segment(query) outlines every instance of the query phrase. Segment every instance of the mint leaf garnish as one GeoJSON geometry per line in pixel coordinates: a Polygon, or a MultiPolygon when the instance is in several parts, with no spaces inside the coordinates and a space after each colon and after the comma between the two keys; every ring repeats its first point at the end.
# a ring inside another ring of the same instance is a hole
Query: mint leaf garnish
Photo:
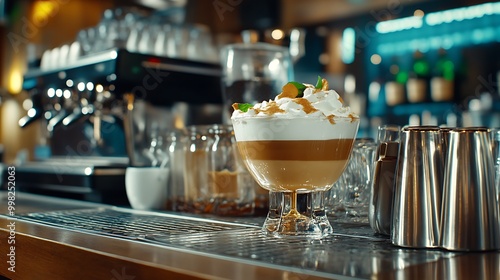
{"type": "Polygon", "coordinates": [[[253,105],[248,103],[239,103],[238,105],[238,109],[242,111],[243,112],[247,112],[249,108],[250,109],[252,106],[253,108],[253,105]]]}
{"type": "Polygon", "coordinates": [[[291,81],[293,82],[289,82],[289,84],[291,84],[296,88],[297,88],[298,93],[296,97],[303,97],[303,93],[306,88],[307,87],[303,84],[298,82],[291,81]]]}
{"type": "Polygon", "coordinates": [[[321,77],[319,75],[317,81],[317,82],[315,86],[316,89],[322,89],[323,85],[323,82],[321,77]]]}

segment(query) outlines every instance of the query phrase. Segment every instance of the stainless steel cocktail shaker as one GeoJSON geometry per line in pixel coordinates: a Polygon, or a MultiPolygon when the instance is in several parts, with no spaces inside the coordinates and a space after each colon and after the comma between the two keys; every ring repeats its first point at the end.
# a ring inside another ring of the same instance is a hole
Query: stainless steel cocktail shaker
{"type": "Polygon", "coordinates": [[[379,234],[390,235],[392,219],[392,215],[394,188],[394,184],[400,137],[401,126],[395,125],[385,125],[378,128],[378,133],[377,142],[379,146],[377,152],[377,160],[375,163],[373,174],[373,180],[369,208],[369,223],[374,232],[379,234]]]}
{"type": "Polygon", "coordinates": [[[448,250],[467,251],[500,250],[500,232],[498,216],[498,205],[495,184],[495,176],[492,146],[489,129],[483,128],[457,128],[450,132],[447,162],[445,171],[441,226],[442,235],[441,240],[441,247],[448,250]]]}
{"type": "Polygon", "coordinates": [[[377,233],[386,235],[390,235],[392,219],[393,196],[394,194],[394,183],[397,160],[399,146],[399,142],[382,142],[379,147],[379,153],[377,162],[375,163],[374,174],[369,210],[369,220],[371,228],[377,233]]]}
{"type": "Polygon", "coordinates": [[[439,127],[423,126],[421,127],[406,127],[402,129],[396,176],[391,238],[393,244],[404,247],[419,248],[431,248],[439,246],[440,234],[439,228],[441,205],[441,194],[444,165],[442,154],[442,141],[439,127]]]}

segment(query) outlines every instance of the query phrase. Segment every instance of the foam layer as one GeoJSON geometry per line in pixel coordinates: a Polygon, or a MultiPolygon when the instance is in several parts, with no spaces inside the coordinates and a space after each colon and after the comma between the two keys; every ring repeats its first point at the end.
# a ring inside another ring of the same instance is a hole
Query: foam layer
{"type": "Polygon", "coordinates": [[[236,118],[232,118],[236,141],[276,140],[317,140],[340,139],[351,139],[355,138],[358,129],[359,119],[343,118],[333,118],[333,125],[331,120],[325,117],[321,118],[298,117],[292,118],[277,118],[272,116],[260,117],[256,117],[236,118]]]}

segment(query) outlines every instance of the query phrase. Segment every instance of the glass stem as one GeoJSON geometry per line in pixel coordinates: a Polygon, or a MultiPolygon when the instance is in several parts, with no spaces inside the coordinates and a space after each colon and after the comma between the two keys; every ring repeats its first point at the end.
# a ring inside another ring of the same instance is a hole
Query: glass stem
{"type": "Polygon", "coordinates": [[[297,208],[297,192],[293,191],[291,197],[290,213],[287,215],[292,215],[294,216],[299,215],[299,214],[296,208],[297,208]]]}

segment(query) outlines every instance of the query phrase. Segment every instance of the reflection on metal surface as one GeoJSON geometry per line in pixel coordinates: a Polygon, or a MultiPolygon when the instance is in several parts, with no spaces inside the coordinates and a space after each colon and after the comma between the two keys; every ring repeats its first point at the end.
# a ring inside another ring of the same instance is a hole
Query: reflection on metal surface
{"type": "MultiPolygon", "coordinates": [[[[270,238],[261,234],[260,228],[264,217],[209,219],[165,213],[144,212],[119,208],[94,208],[89,209],[31,213],[19,216],[18,219],[56,226],[61,228],[149,243],[185,251],[238,261],[250,262],[256,265],[277,267],[293,273],[297,272],[331,278],[376,278],[384,279],[388,274],[407,275],[402,270],[420,264],[441,261],[457,254],[436,250],[417,250],[394,247],[388,238],[375,234],[367,224],[332,223],[335,233],[326,239],[313,241],[299,238],[270,238]]],[[[426,265],[430,270],[421,272],[428,276],[437,275],[436,265],[426,265]]]]}
{"type": "Polygon", "coordinates": [[[444,260],[443,274],[437,279],[454,279],[458,280],[473,279],[499,279],[500,275],[500,270],[498,265],[500,262],[500,254],[490,253],[492,254],[468,254],[457,257],[444,260]]]}

